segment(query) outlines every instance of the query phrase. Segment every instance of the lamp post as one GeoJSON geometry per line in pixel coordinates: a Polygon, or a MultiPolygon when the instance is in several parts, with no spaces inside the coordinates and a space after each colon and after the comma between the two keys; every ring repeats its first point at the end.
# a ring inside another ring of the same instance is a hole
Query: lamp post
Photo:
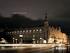
{"type": "Polygon", "coordinates": [[[13,45],[15,42],[15,38],[13,38],[13,45]]]}
{"type": "Polygon", "coordinates": [[[14,39],[16,40],[16,44],[17,44],[17,40],[19,39],[14,39]]]}
{"type": "Polygon", "coordinates": [[[20,39],[20,43],[23,43],[23,38],[22,40],[23,36],[24,35],[19,35],[20,39]]]}
{"type": "Polygon", "coordinates": [[[43,42],[43,40],[40,36],[40,44],[44,43],[43,42]]]}
{"type": "Polygon", "coordinates": [[[35,41],[35,35],[33,35],[32,41],[33,39],[33,44],[37,43],[35,41]]]}

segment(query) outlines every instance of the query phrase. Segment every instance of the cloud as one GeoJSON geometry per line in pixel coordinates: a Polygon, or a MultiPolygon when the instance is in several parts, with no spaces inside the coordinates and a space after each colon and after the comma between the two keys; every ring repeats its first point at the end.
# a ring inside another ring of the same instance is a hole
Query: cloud
{"type": "Polygon", "coordinates": [[[23,15],[28,13],[26,12],[14,12],[11,14],[20,14],[23,15]]]}

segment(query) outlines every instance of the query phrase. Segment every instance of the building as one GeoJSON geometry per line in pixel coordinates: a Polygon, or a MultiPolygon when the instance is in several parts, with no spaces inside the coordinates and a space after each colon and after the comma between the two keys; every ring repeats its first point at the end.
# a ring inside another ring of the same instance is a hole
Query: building
{"type": "Polygon", "coordinates": [[[48,40],[48,30],[49,24],[48,23],[47,14],[45,15],[45,19],[43,25],[43,26],[38,27],[26,28],[20,28],[19,30],[17,29],[13,31],[8,32],[8,34],[13,35],[13,39],[17,39],[19,43],[20,42],[21,42],[21,38],[24,40],[22,42],[29,41],[30,40],[31,41],[35,41],[35,43],[44,43],[40,41],[43,40],[41,41],[45,40],[46,43],[48,40]]]}
{"type": "Polygon", "coordinates": [[[50,32],[49,30],[50,35],[49,33],[48,43],[62,43],[67,44],[67,40],[68,38],[66,34],[62,32],[61,31],[60,27],[57,28],[51,27],[50,32]]]}
{"type": "MultiPolygon", "coordinates": [[[[42,26],[39,26],[39,27],[20,28],[20,29],[15,29],[14,31],[10,31],[10,32],[8,32],[8,34],[12,35],[13,38],[12,39],[13,39],[13,43],[34,43],[35,44],[41,43],[42,44],[42,43],[54,43],[54,42],[57,43],[60,38],[55,38],[55,37],[58,37],[56,34],[57,34],[62,31],[61,30],[60,27],[58,29],[53,27],[50,27],[48,23],[48,18],[47,18],[47,14],[45,14],[45,18],[42,26]],[[51,41],[52,39],[53,41],[51,41]],[[50,41],[51,41],[51,42],[50,41]]],[[[66,39],[63,39],[66,40],[66,39]]],[[[59,34],[60,35],[60,34],[59,34]]],[[[66,36],[66,35],[65,36],[66,36]]],[[[60,42],[59,43],[60,43],[60,42]]]]}

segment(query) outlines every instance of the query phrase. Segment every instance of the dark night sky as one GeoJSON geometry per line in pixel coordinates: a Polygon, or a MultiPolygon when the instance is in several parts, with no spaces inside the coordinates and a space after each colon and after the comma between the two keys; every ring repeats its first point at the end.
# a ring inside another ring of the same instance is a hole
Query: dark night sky
{"type": "Polygon", "coordinates": [[[57,16],[61,17],[64,16],[64,9],[65,11],[69,9],[65,9],[64,2],[63,0],[0,0],[0,14],[1,12],[3,16],[9,16],[13,13],[16,13],[23,14],[27,16],[33,18],[31,19],[43,18],[44,14],[46,11],[47,9],[48,17],[59,17],[57,16]]]}
{"type": "Polygon", "coordinates": [[[70,30],[67,29],[70,29],[70,24],[69,26],[70,20],[70,0],[0,0],[0,14],[2,14],[2,15],[7,17],[8,16],[12,16],[10,15],[14,13],[15,14],[16,13],[24,15],[31,18],[32,19],[43,19],[44,17],[44,15],[47,9],[48,18],[51,23],[53,21],[54,24],[57,24],[61,25],[65,30],[69,32],[70,30]],[[55,22],[56,22],[57,23],[55,23],[55,22]]]}

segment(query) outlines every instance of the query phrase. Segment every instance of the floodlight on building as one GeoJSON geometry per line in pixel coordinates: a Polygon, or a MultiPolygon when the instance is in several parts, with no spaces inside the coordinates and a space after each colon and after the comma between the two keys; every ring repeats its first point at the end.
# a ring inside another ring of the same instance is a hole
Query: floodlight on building
{"type": "Polygon", "coordinates": [[[22,36],[24,35],[19,35],[20,38],[24,37],[22,36]]]}
{"type": "Polygon", "coordinates": [[[54,38],[49,38],[48,41],[48,43],[54,43],[54,38]]]}
{"type": "Polygon", "coordinates": [[[45,40],[43,40],[43,43],[46,44],[48,42],[45,40]]]}

